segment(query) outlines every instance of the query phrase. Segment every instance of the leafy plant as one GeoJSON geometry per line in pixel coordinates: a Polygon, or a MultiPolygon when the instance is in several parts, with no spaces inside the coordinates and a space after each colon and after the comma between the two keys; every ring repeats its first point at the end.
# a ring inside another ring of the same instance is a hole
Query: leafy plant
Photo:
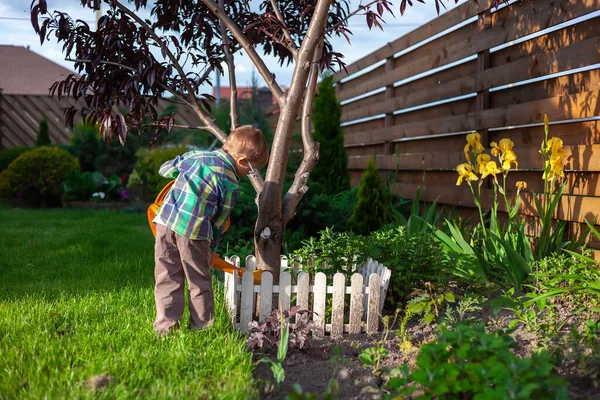
{"type": "Polygon", "coordinates": [[[148,150],[143,148],[136,153],[137,157],[137,162],[135,165],[135,169],[150,197],[152,200],[169,181],[169,179],[161,177],[158,173],[160,166],[165,162],[174,158],[178,155],[185,153],[188,149],[184,146],[174,146],[176,147],[160,148],[152,150],[148,150]]]}
{"type": "Polygon", "coordinates": [[[27,147],[17,147],[13,148],[5,149],[0,149],[0,172],[6,169],[10,164],[14,160],[23,153],[29,151],[33,150],[33,148],[27,147]]]}
{"type": "Polygon", "coordinates": [[[95,193],[103,193],[102,198],[108,200],[123,200],[122,183],[119,177],[115,175],[107,178],[101,173],[97,171],[92,173],[88,171],[81,173],[77,171],[71,171],[67,175],[63,184],[64,193],[62,199],[70,201],[87,201],[91,199],[95,193]]]}
{"type": "Polygon", "coordinates": [[[383,372],[380,368],[381,361],[389,355],[389,353],[385,346],[387,344],[389,335],[391,331],[392,326],[394,326],[397,320],[399,313],[397,309],[393,319],[388,316],[381,317],[384,327],[384,332],[381,338],[377,342],[376,346],[368,348],[362,351],[358,356],[359,359],[362,364],[372,367],[374,374],[378,375],[383,372]]]}
{"type": "Polygon", "coordinates": [[[451,326],[456,324],[459,322],[475,322],[476,318],[473,314],[482,311],[482,305],[484,302],[484,298],[475,294],[471,294],[469,295],[465,295],[456,302],[456,307],[452,308],[448,305],[444,317],[446,323],[451,326]]]}
{"type": "Polygon", "coordinates": [[[394,370],[386,386],[390,399],[394,396],[409,396],[419,390],[419,399],[465,398],[477,400],[490,399],[545,399],[567,399],[567,389],[566,382],[554,373],[554,367],[547,352],[533,353],[531,357],[521,358],[513,354],[511,350],[515,345],[514,340],[504,332],[487,333],[481,324],[468,325],[460,322],[452,330],[442,326],[438,332],[436,340],[422,346],[417,362],[417,367],[412,373],[406,365],[394,370]]]}

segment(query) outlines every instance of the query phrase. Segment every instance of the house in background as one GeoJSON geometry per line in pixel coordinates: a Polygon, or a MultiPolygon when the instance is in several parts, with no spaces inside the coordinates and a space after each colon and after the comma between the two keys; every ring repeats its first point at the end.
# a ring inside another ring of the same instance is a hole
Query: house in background
{"type": "MultiPolygon", "coordinates": [[[[67,144],[72,134],[71,129],[66,127],[62,109],[73,105],[74,100],[70,98],[59,98],[49,96],[49,88],[55,82],[63,79],[73,72],[35,53],[24,47],[7,45],[0,45],[0,149],[25,146],[30,148],[34,145],[43,112],[48,120],[50,138],[52,143],[67,144]]],[[[196,114],[188,106],[178,105],[176,113],[177,124],[192,126],[197,126],[201,124],[196,114]]],[[[157,111],[160,113],[173,103],[166,100],[160,102],[157,111]]]]}
{"type": "MultiPolygon", "coordinates": [[[[275,101],[269,89],[265,87],[256,88],[256,100],[260,107],[260,109],[264,110],[273,105],[275,101]]],[[[220,94],[217,87],[213,87],[213,96],[218,99],[222,101],[231,98],[231,88],[220,86],[220,94]]],[[[250,87],[237,87],[237,98],[240,100],[248,100],[252,99],[252,92],[254,88],[250,87]]]]}

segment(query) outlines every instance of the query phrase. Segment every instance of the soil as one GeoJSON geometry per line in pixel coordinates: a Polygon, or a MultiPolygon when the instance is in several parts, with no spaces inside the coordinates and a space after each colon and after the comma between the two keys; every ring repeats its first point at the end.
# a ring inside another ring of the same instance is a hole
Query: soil
{"type": "MultiPolygon", "coordinates": [[[[374,334],[346,335],[336,339],[328,337],[318,340],[312,338],[309,350],[290,350],[284,362],[285,373],[286,377],[280,388],[277,388],[268,364],[259,362],[254,372],[263,399],[283,399],[291,392],[293,384],[299,384],[304,393],[324,394],[333,377],[339,385],[337,399],[381,399],[384,395],[383,388],[384,382],[371,368],[361,365],[358,356],[363,350],[381,344],[383,333],[374,334]]],[[[434,339],[432,327],[425,327],[414,324],[407,331],[413,345],[412,349],[407,352],[400,351],[400,341],[394,330],[389,333],[384,345],[390,354],[382,361],[381,368],[392,369],[397,366],[406,365],[413,368],[419,353],[420,345],[434,339]]],[[[595,387],[591,379],[582,377],[576,365],[558,367],[558,372],[569,381],[569,398],[577,400],[582,399],[600,400],[600,388],[595,387]]],[[[531,334],[522,329],[517,329],[513,335],[519,346],[515,351],[519,356],[528,356],[535,342],[531,334]]],[[[256,351],[253,356],[256,362],[265,355],[275,359],[275,354],[256,351]]],[[[495,322],[500,325],[504,325],[511,319],[499,317],[495,322]]]]}

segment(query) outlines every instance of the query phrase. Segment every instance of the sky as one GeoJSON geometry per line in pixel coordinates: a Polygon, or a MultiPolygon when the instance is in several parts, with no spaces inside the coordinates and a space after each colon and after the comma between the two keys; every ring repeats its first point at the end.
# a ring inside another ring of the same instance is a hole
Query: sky
{"type": "MultiPolygon", "coordinates": [[[[437,16],[433,0],[425,0],[426,5],[413,0],[413,7],[408,6],[404,16],[399,15],[399,0],[392,0],[395,18],[388,14],[385,18],[386,24],[383,32],[377,28],[369,30],[366,25],[364,16],[356,15],[350,19],[350,30],[354,32],[349,45],[344,38],[335,38],[333,42],[334,48],[345,56],[345,60],[348,65],[424,24],[437,16]]],[[[72,69],[72,63],[65,60],[61,50],[62,45],[52,42],[46,42],[41,46],[39,38],[34,32],[29,19],[30,0],[0,0],[0,45],[28,46],[33,51],[67,68],[72,69]]],[[[76,19],[82,19],[92,24],[95,19],[95,13],[91,10],[82,8],[79,0],[47,0],[49,10],[62,10],[76,19]]],[[[250,86],[254,70],[252,62],[246,55],[237,55],[235,61],[238,86],[250,86]]],[[[267,56],[265,61],[270,70],[275,74],[280,85],[289,86],[292,73],[292,66],[280,66],[274,58],[267,56]]],[[[444,0],[448,10],[456,6],[453,0],[444,0]]],[[[360,4],[360,0],[351,0],[351,10],[355,9],[360,4]]],[[[225,78],[221,78],[222,86],[229,86],[225,78]]],[[[458,5],[465,1],[461,0],[458,5]]]]}

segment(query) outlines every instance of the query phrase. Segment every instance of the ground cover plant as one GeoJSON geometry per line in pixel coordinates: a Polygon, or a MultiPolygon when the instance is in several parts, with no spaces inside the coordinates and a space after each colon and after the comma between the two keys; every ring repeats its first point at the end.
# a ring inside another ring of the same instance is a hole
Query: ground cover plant
{"type": "Polygon", "coordinates": [[[1,207],[0,215],[0,337],[0,398],[38,399],[43,398],[222,398],[236,399],[253,396],[252,361],[246,350],[245,340],[232,328],[222,302],[223,295],[217,292],[215,296],[218,313],[214,327],[208,331],[191,332],[185,327],[170,336],[158,337],[151,331],[154,316],[153,289],[153,241],[144,214],[126,214],[105,211],[49,210],[24,210],[1,207]]]}

